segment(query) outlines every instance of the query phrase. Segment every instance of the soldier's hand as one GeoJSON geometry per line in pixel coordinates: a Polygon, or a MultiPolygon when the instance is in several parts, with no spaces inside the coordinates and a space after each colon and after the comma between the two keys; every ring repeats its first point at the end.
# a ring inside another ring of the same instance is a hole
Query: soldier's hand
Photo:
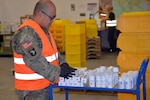
{"type": "Polygon", "coordinates": [[[70,72],[74,72],[78,69],[70,67],[69,65],[70,64],[64,63],[60,66],[63,67],[67,70],[72,71],[70,72]]]}
{"type": "Polygon", "coordinates": [[[76,69],[75,68],[71,68],[67,63],[63,63],[61,66],[61,71],[60,76],[66,78],[72,77],[72,76],[76,74],[74,73],[76,69]]]}
{"type": "Polygon", "coordinates": [[[63,67],[61,67],[61,70],[60,77],[69,78],[71,73],[71,72],[67,70],[63,67]]]}

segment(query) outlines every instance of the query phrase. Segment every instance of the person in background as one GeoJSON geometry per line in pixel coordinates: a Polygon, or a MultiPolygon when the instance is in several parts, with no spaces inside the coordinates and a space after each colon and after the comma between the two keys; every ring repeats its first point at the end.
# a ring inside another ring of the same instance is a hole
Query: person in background
{"type": "MultiPolygon", "coordinates": [[[[114,52],[116,49],[116,39],[115,38],[116,26],[109,26],[108,29],[108,39],[109,45],[110,49],[109,47],[109,52],[114,52]]],[[[108,15],[107,20],[115,20],[115,15],[113,11],[113,7],[109,5],[106,5],[107,15],[107,17],[108,15]]]]}
{"type": "Polygon", "coordinates": [[[59,81],[59,77],[62,77],[67,78],[72,76],[74,71],[77,69],[70,67],[64,59],[60,54],[57,49],[57,47],[51,33],[49,32],[49,28],[53,21],[56,15],[56,8],[54,4],[51,0],[39,0],[36,4],[33,13],[33,15],[22,24],[19,27],[17,31],[14,35],[12,40],[12,44],[14,60],[14,77],[16,93],[17,93],[19,100],[49,100],[49,85],[53,84],[57,84],[59,81]]]}

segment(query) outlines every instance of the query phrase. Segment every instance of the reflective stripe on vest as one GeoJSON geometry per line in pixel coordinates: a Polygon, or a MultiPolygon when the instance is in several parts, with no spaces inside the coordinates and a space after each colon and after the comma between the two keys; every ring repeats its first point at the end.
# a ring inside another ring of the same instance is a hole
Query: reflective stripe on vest
{"type": "Polygon", "coordinates": [[[101,13],[100,15],[104,17],[108,16],[106,15],[108,14],[101,13]]]}
{"type": "MultiPolygon", "coordinates": [[[[58,51],[57,53],[52,55],[53,56],[47,56],[46,58],[48,62],[51,62],[57,59],[58,57],[58,51]]],[[[14,57],[14,63],[19,64],[25,64],[23,60],[23,58],[18,58],[14,57]]]]}
{"type": "Polygon", "coordinates": [[[32,80],[43,79],[44,77],[36,73],[30,74],[24,74],[16,73],[15,71],[15,78],[21,80],[32,80]]]}
{"type": "Polygon", "coordinates": [[[117,21],[115,20],[106,20],[106,26],[109,27],[117,26],[117,21]]]}

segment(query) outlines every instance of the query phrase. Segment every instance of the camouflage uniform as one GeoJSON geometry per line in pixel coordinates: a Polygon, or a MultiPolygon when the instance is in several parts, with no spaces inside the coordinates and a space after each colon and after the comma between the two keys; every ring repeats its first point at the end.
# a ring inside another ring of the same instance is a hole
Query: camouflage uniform
{"type": "MultiPolygon", "coordinates": [[[[52,82],[55,82],[59,76],[60,74],[60,67],[56,67],[53,65],[48,63],[45,57],[41,56],[42,48],[42,43],[40,38],[36,32],[30,27],[26,26],[17,32],[18,33],[14,35],[12,42],[12,47],[15,52],[23,55],[23,59],[26,65],[32,69],[35,72],[43,76],[47,79],[52,82]],[[32,44],[29,48],[25,48],[24,45],[27,41],[31,41],[32,43],[32,44]]],[[[20,90],[16,90],[17,95],[18,93],[19,99],[20,100],[49,100],[49,89],[47,86],[47,88],[39,90],[33,91],[20,90]]],[[[58,57],[60,66],[61,64],[67,62],[62,58],[59,52],[58,57]]],[[[43,29],[48,38],[51,44],[51,42],[50,37],[47,29],[43,29]]]]}

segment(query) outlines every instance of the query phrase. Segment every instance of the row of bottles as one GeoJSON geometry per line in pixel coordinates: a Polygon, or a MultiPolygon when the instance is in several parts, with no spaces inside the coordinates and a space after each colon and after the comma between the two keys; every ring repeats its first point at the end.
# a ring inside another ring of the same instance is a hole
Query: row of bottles
{"type": "Polygon", "coordinates": [[[125,73],[122,73],[119,77],[119,68],[117,67],[111,66],[107,67],[105,66],[101,66],[97,68],[92,70],[88,70],[85,68],[81,68],[76,71],[74,76],[70,77],[69,79],[65,79],[61,77],[61,79],[59,83],[59,85],[64,86],[79,86],[83,87],[86,86],[90,87],[105,88],[115,88],[126,89],[130,89],[134,88],[135,84],[136,86],[136,82],[138,75],[138,71],[129,71],[125,73]]]}

